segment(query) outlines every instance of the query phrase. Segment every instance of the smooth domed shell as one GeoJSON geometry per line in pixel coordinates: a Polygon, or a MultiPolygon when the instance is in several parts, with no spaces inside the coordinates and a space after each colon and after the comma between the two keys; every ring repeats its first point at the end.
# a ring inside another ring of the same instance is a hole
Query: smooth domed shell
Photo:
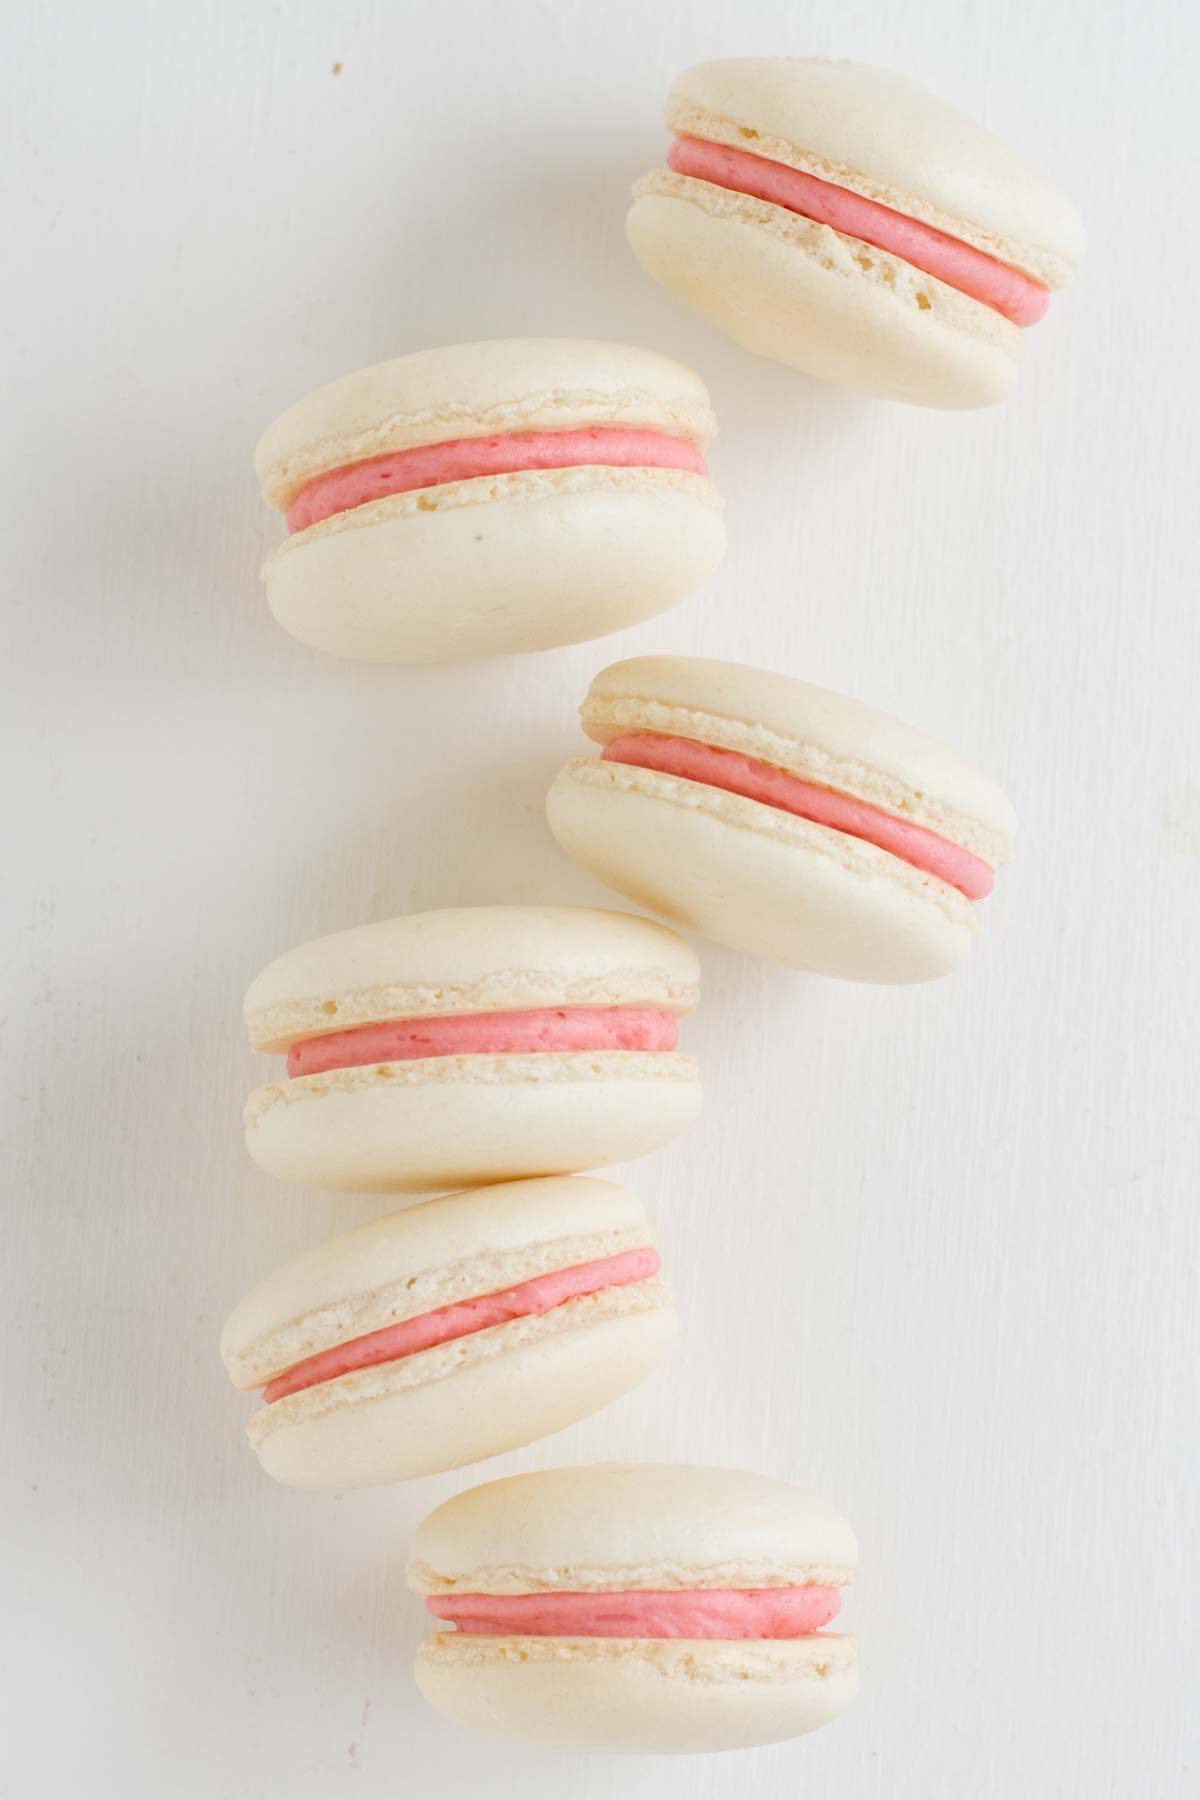
{"type": "MultiPolygon", "coordinates": [[[[1083,222],[1071,201],[997,137],[921,85],[901,75],[861,63],[808,58],[711,60],[685,71],[671,87],[666,116],[672,125],[691,109],[723,116],[743,127],[740,146],[755,151],[754,134],[782,139],[811,158],[827,161],[915,199],[990,236],[1045,252],[1062,265],[1056,286],[1082,261],[1085,245],[1083,222]]],[[[825,178],[837,182],[836,167],[825,178]]]]}
{"type": "Polygon", "coordinates": [[[569,1584],[571,1570],[667,1566],[705,1569],[739,1563],[824,1566],[850,1571],[857,1560],[856,1540],[848,1522],[828,1503],[775,1479],[735,1470],[684,1465],[613,1465],[551,1470],[510,1477],[469,1490],[438,1507],[420,1526],[413,1543],[409,1580],[431,1592],[468,1586],[493,1572],[493,1587],[519,1591],[521,1571],[555,1571],[554,1585],[569,1584]]]}

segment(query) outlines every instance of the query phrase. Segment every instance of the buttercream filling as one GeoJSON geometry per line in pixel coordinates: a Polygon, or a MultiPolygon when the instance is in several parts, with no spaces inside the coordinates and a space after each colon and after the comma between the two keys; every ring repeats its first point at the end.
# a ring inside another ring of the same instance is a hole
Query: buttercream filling
{"type": "Polygon", "coordinates": [[[924,827],[905,821],[868,803],[809,782],[782,769],[729,750],[687,739],[650,733],[634,733],[615,738],[601,751],[604,760],[639,766],[741,795],[870,843],[953,886],[973,901],[987,896],[994,885],[994,871],[981,858],[924,827]]]}
{"type": "Polygon", "coordinates": [[[467,1634],[641,1638],[650,1639],[790,1639],[810,1635],[829,1623],[840,1610],[840,1595],[836,1588],[812,1584],[802,1586],[743,1590],[715,1589],[561,1592],[509,1595],[478,1593],[431,1596],[426,1601],[427,1611],[467,1634]]]}
{"type": "Polygon", "coordinates": [[[677,173],[751,196],[794,212],[891,254],[1001,313],[1018,326],[1031,326],[1044,315],[1050,300],[1048,289],[1023,272],[946,233],[835,184],[748,151],[682,135],[673,141],[666,161],[677,173]]]}
{"type": "Polygon", "coordinates": [[[664,432],[637,428],[594,426],[558,432],[543,430],[467,438],[391,452],[329,471],[307,483],[291,503],[286,516],[289,533],[299,532],[333,515],[391,495],[484,476],[585,466],[670,468],[705,476],[707,463],[695,445],[664,432]]]}
{"type": "Polygon", "coordinates": [[[661,1266],[659,1253],[650,1247],[627,1251],[561,1270],[552,1271],[506,1289],[460,1301],[357,1337],[302,1360],[264,1385],[263,1398],[268,1405],[300,1391],[372,1365],[391,1362],[519,1318],[543,1314],[568,1301],[609,1288],[629,1285],[656,1276],[661,1266]]]}
{"type": "Polygon", "coordinates": [[[448,1056],[612,1051],[673,1051],[678,1041],[678,1021],[672,1013],[655,1008],[554,1008],[507,1012],[418,1018],[370,1024],[311,1038],[293,1045],[288,1052],[287,1071],[289,1078],[317,1074],[336,1069],[448,1056]]]}

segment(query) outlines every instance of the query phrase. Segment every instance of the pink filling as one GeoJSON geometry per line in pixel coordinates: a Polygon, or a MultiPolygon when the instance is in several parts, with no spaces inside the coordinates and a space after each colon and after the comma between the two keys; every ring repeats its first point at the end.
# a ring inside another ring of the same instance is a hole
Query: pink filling
{"type": "Polygon", "coordinates": [[[391,495],[483,476],[578,466],[655,467],[677,469],[703,475],[707,472],[704,458],[695,446],[661,431],[600,426],[555,432],[543,430],[461,439],[390,453],[326,472],[304,486],[287,511],[288,532],[296,533],[336,513],[391,495]]]}
{"type": "Polygon", "coordinates": [[[1047,289],[1024,273],[936,229],[840,187],[755,154],[705,140],[679,136],[668,151],[668,165],[678,173],[750,195],[799,214],[900,257],[913,266],[1000,312],[1020,327],[1036,323],[1046,312],[1050,297],[1047,289]]]}
{"type": "Polygon", "coordinates": [[[455,1303],[361,1336],[305,1359],[264,1386],[263,1398],[269,1404],[302,1390],[374,1364],[390,1362],[521,1317],[539,1315],[579,1296],[648,1279],[658,1273],[661,1261],[656,1250],[645,1247],[542,1275],[505,1290],[455,1303]]]}
{"type": "Polygon", "coordinates": [[[993,890],[994,871],[982,859],[921,826],[905,822],[873,806],[803,780],[783,770],[731,751],[691,740],[637,732],[614,739],[602,750],[603,759],[650,769],[732,792],[867,841],[958,889],[972,900],[983,898],[993,890]]]}
{"type": "Polygon", "coordinates": [[[791,1639],[811,1634],[830,1622],[840,1610],[838,1589],[815,1585],[773,1589],[538,1593],[509,1596],[482,1593],[428,1597],[427,1611],[469,1634],[702,1639],[791,1639]]]}
{"type": "Polygon", "coordinates": [[[620,1008],[603,1009],[568,1008],[422,1018],[378,1023],[316,1037],[291,1046],[286,1067],[289,1077],[312,1075],[334,1069],[454,1055],[621,1050],[670,1052],[678,1042],[678,1022],[671,1013],[652,1009],[620,1008]]]}

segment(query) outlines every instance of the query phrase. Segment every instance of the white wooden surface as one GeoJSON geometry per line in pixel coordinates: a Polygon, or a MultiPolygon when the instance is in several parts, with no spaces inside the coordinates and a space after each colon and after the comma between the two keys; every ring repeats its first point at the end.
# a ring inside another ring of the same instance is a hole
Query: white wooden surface
{"type": "Polygon", "coordinates": [[[847,6],[545,3],[87,5],[11,12],[5,56],[6,534],[6,849],[4,1457],[4,1795],[165,1796],[180,1800],[505,1794],[671,1800],[748,1795],[897,1800],[1166,1800],[1195,1793],[1196,890],[1200,864],[1194,520],[1196,491],[1194,132],[1197,28],[1185,4],[851,0],[847,6]],[[381,1207],[281,1187],[244,1158],[239,1105],[261,1068],[242,1045],[240,995],[263,962],[303,937],[402,910],[476,901],[606,898],[559,854],[542,823],[542,791],[578,743],[573,710],[595,668],[638,651],[676,650],[753,660],[853,691],[941,735],[1003,778],[1023,815],[1019,862],[1001,880],[969,973],[921,991],[865,990],[790,975],[705,946],[705,1002],[686,1039],[704,1060],[708,1109],[691,1137],[626,1172],[658,1210],[687,1332],[672,1368],[610,1412],[524,1454],[396,1491],[321,1500],[271,1487],[240,1440],[247,1407],[228,1387],[215,1347],[224,1313],[273,1264],[381,1207]],[[439,342],[518,332],[610,336],[674,352],[708,378],[722,426],[713,467],[727,495],[732,551],[714,589],[639,631],[539,659],[420,674],[336,665],[290,643],[267,617],[256,569],[277,528],[258,503],[249,457],[260,427],[307,388],[372,359],[439,342]],[[742,355],[643,279],[621,236],[628,183],[661,155],[660,98],[675,69],[708,54],[851,54],[917,73],[1027,149],[1081,201],[1092,232],[1087,272],[1031,338],[1018,397],[982,416],[923,415],[828,391],[742,355]],[[861,1531],[861,1576],[844,1618],[865,1637],[866,1692],[856,1713],[813,1739],[734,1758],[577,1763],[461,1737],[425,1711],[408,1679],[422,1613],[402,1581],[412,1524],[459,1485],[513,1469],[610,1457],[729,1461],[808,1481],[837,1500],[861,1531]]]}

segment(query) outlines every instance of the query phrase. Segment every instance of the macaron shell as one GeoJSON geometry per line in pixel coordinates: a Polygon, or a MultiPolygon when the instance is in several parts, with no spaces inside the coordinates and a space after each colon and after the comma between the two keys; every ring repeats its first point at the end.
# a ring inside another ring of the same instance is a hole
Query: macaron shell
{"type": "Polygon", "coordinates": [[[700,964],[690,944],[657,922],[613,909],[535,905],[499,905],[440,909],[378,921],[329,934],[285,951],[260,972],[246,993],[244,1013],[251,1044],[259,1050],[283,1051],[300,1038],[384,1020],[555,1007],[653,1007],[686,1014],[698,1001],[700,964]]]}
{"type": "Polygon", "coordinates": [[[639,347],[591,340],[534,338],[493,340],[444,346],[395,358],[353,372],[303,397],[275,420],[257,445],[254,464],[267,502],[284,512],[301,487],[319,473],[389,451],[497,433],[608,424],[665,430],[703,447],[716,430],[707,391],[699,375],[670,358],[639,347]]]}
{"type": "Polygon", "coordinates": [[[662,286],[748,350],[814,377],[905,403],[950,410],[976,409],[1003,401],[1015,383],[1022,351],[1020,330],[998,313],[885,252],[751,197],[663,171],[640,183],[626,221],[627,238],[642,267],[662,286]]]}
{"type": "Polygon", "coordinates": [[[452,1303],[509,1288],[541,1274],[655,1243],[653,1227],[639,1198],[627,1188],[607,1180],[566,1176],[544,1180],[513,1181],[449,1194],[372,1221],[322,1243],[264,1278],[233,1310],[221,1334],[221,1352],[235,1386],[258,1388],[276,1375],[321,1350],[452,1303]]]}
{"type": "Polygon", "coordinates": [[[851,795],[950,838],[997,866],[1007,859],[1018,820],[1005,793],[962,756],[912,726],[857,699],[781,673],[715,659],[673,656],[628,658],[601,671],[593,678],[582,711],[585,732],[600,744],[634,730],[695,737],[782,767],[806,779],[851,795]]]}
{"type": "Polygon", "coordinates": [[[579,1172],[633,1159],[668,1142],[697,1116],[702,1094],[693,1059],[673,1053],[604,1052],[597,1055],[465,1057],[337,1071],[255,1090],[248,1103],[247,1148],[258,1165],[283,1180],[347,1191],[415,1194],[494,1181],[579,1172]]]}
{"type": "Polygon", "coordinates": [[[946,230],[959,221],[963,236],[996,254],[1028,245],[1064,265],[1057,278],[1064,281],[1085,252],[1082,221],[1069,199],[996,136],[928,89],[897,73],[858,62],[815,58],[747,58],[710,61],[685,71],[671,87],[666,114],[674,129],[682,129],[696,110],[753,129],[736,137],[741,146],[769,157],[778,152],[773,139],[833,166],[815,171],[836,182],[840,173],[849,173],[854,189],[946,230]]]}
{"type": "Polygon", "coordinates": [[[673,1346],[679,1329],[674,1308],[666,1301],[648,1310],[607,1317],[504,1348],[504,1334],[515,1335],[510,1325],[479,1335],[493,1337],[496,1354],[466,1364],[450,1375],[371,1400],[349,1403],[277,1428],[261,1442],[258,1452],[264,1471],[285,1485],[316,1491],[338,1491],[402,1481],[458,1467],[529,1444],[598,1411],[651,1375],[673,1346]]]}
{"type": "Polygon", "coordinates": [[[664,612],[708,580],[724,555],[726,536],[715,492],[707,478],[671,471],[585,468],[455,484],[459,489],[477,487],[497,497],[459,506],[430,494],[397,496],[358,510],[372,517],[334,531],[318,525],[267,563],[265,575],[269,608],[283,628],[312,648],[355,660],[410,665],[448,663],[538,651],[604,636],[664,612]]]}
{"type": "Polygon", "coordinates": [[[904,984],[933,979],[950,972],[968,954],[975,925],[971,904],[956,891],[874,846],[743,797],[639,768],[584,759],[567,765],[550,790],[546,804],[549,826],[563,848],[602,882],[652,911],[738,950],[804,971],[869,982],[904,984]]]}
{"type": "Polygon", "coordinates": [[[795,1640],[729,1643],[707,1640],[554,1639],[457,1637],[452,1632],[427,1638],[418,1651],[414,1675],[422,1695],[441,1715],[464,1727],[496,1736],[578,1750],[650,1754],[681,1754],[746,1748],[800,1736],[833,1720],[850,1705],[857,1691],[857,1639],[829,1634],[795,1640]]]}
{"type": "Polygon", "coordinates": [[[445,1500],[422,1522],[414,1537],[408,1571],[409,1586],[424,1593],[481,1592],[496,1594],[603,1589],[752,1588],[777,1585],[844,1585],[857,1563],[857,1543],[850,1524],[828,1501],[778,1479],[735,1468],[677,1464],[610,1463],[543,1470],[493,1480],[445,1500]]]}

